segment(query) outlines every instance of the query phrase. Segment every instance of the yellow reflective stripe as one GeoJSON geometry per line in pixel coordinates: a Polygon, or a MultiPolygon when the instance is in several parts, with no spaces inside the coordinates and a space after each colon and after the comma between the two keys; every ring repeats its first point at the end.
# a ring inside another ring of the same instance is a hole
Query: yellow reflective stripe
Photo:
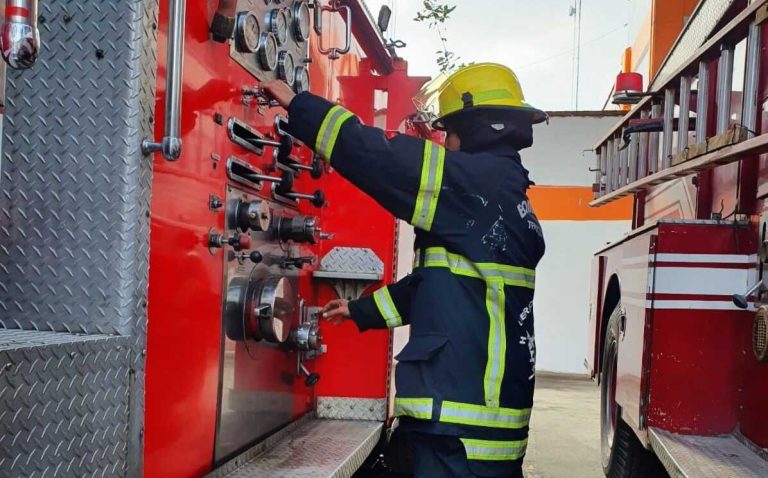
{"type": "Polygon", "coordinates": [[[429,398],[402,398],[396,397],[395,402],[394,413],[396,417],[401,416],[406,416],[421,419],[431,420],[433,415],[433,399],[429,398]]]}
{"type": "Polygon", "coordinates": [[[347,120],[355,115],[338,105],[330,109],[320,127],[317,137],[315,151],[330,164],[332,154],[342,126],[347,120]]]}
{"type": "Polygon", "coordinates": [[[378,310],[387,324],[387,326],[391,328],[402,326],[402,318],[396,307],[389,291],[388,287],[384,287],[374,292],[373,296],[378,310]]]}
{"type": "Polygon", "coordinates": [[[526,452],[528,439],[517,441],[494,441],[488,440],[466,439],[462,438],[461,440],[464,445],[467,457],[470,460],[499,461],[514,461],[523,458],[526,452]]]}
{"type": "MultiPolygon", "coordinates": [[[[517,99],[506,89],[498,89],[496,90],[491,90],[474,93],[472,93],[473,99],[473,103],[476,107],[490,101],[504,101],[513,100],[517,99]]],[[[456,111],[464,109],[464,102],[460,97],[459,99],[452,101],[446,103],[445,109],[448,111],[456,111]]],[[[519,106],[523,106],[521,101],[519,106]]]]}
{"type": "Polygon", "coordinates": [[[532,409],[518,409],[494,407],[446,401],[443,400],[439,420],[440,422],[464,425],[508,429],[520,429],[528,426],[532,409]]]}
{"type": "Polygon", "coordinates": [[[488,359],[484,379],[484,388],[486,403],[489,407],[498,407],[500,402],[501,384],[505,369],[506,347],[505,306],[505,294],[503,281],[499,279],[488,281],[486,295],[486,305],[489,315],[490,321],[488,345],[488,359]]]}
{"type": "Polygon", "coordinates": [[[448,252],[445,248],[426,248],[426,251],[417,251],[414,265],[419,266],[419,254],[424,254],[424,267],[438,267],[449,268],[453,274],[492,281],[492,280],[502,280],[505,285],[534,289],[535,285],[535,271],[527,268],[493,263],[474,263],[460,255],[448,252]]]}
{"type": "Polygon", "coordinates": [[[442,186],[445,157],[445,149],[434,143],[430,142],[425,142],[421,179],[413,216],[411,223],[414,226],[425,231],[430,231],[432,227],[442,186]]]}

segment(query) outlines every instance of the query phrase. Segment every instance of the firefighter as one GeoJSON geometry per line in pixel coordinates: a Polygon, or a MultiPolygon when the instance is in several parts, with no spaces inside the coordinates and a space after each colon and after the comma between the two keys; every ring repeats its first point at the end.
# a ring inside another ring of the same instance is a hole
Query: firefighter
{"type": "Polygon", "coordinates": [[[535,269],[544,252],[543,234],[526,194],[531,183],[518,152],[533,144],[532,125],[545,120],[546,115],[525,102],[516,74],[502,65],[485,63],[465,67],[446,80],[439,93],[440,115],[433,127],[447,131],[445,146],[402,134],[389,140],[382,130],[366,126],[348,110],[308,93],[295,94],[280,81],[262,85],[268,94],[289,110],[289,133],[311,147],[337,171],[398,218],[410,222],[416,229],[414,272],[404,279],[356,301],[336,300],[324,307],[325,317],[353,320],[361,331],[411,325],[411,336],[404,350],[397,356],[395,413],[399,418],[399,430],[410,437],[415,477],[522,477],[522,461],[526,448],[533,396],[535,351],[532,303],[534,293],[535,269]]]}

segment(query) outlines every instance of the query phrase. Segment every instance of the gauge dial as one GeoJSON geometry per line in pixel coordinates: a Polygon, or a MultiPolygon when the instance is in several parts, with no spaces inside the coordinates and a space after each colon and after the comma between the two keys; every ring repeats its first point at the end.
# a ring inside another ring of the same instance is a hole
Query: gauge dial
{"type": "Polygon", "coordinates": [[[295,92],[298,94],[304,92],[310,91],[310,81],[308,69],[305,67],[297,67],[295,70],[295,75],[293,87],[295,92]]]}
{"type": "Polygon", "coordinates": [[[280,53],[278,64],[278,77],[283,80],[290,86],[294,86],[296,70],[294,58],[292,54],[286,50],[280,53]]]}
{"type": "Polygon", "coordinates": [[[277,40],[274,34],[270,33],[262,33],[259,48],[259,58],[262,69],[269,71],[273,71],[277,67],[278,59],[278,47],[277,40]]]}
{"type": "Polygon", "coordinates": [[[237,49],[241,52],[248,53],[255,53],[258,48],[261,34],[261,27],[258,18],[251,12],[239,13],[237,17],[236,34],[235,36],[237,49]]]}
{"type": "Polygon", "coordinates": [[[311,21],[310,10],[307,3],[300,0],[294,2],[292,9],[293,13],[293,33],[297,42],[304,42],[308,40],[310,35],[311,21]]]}
{"type": "Polygon", "coordinates": [[[273,9],[268,16],[269,29],[276,37],[279,45],[285,44],[288,40],[288,32],[289,24],[287,11],[283,9],[273,9]]]}

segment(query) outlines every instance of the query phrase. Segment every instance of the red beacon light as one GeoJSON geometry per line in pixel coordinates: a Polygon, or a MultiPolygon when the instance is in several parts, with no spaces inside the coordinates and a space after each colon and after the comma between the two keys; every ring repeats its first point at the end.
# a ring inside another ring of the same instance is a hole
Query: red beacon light
{"type": "Polygon", "coordinates": [[[645,94],[643,90],[643,75],[635,72],[622,72],[617,76],[613,98],[613,104],[620,105],[634,104],[638,103],[645,94]]]}

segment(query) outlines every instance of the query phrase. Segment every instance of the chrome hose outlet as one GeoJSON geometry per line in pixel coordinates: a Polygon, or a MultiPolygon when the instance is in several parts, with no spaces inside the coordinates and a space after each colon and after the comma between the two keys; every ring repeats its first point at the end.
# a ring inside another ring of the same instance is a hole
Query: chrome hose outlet
{"type": "Polygon", "coordinates": [[[21,70],[30,68],[35,64],[40,50],[40,40],[39,31],[37,26],[38,6],[38,0],[5,0],[5,20],[3,24],[1,42],[3,59],[11,68],[21,70]]]}

